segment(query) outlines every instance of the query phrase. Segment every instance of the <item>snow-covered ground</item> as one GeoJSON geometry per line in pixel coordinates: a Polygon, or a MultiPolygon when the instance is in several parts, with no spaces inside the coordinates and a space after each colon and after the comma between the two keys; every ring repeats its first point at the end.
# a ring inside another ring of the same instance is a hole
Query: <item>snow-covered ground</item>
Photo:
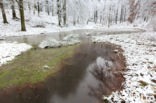
{"type": "Polygon", "coordinates": [[[124,84],[125,89],[121,91],[113,92],[111,96],[107,97],[104,97],[104,99],[106,99],[113,103],[122,103],[120,102],[127,103],[155,103],[156,101],[156,76],[156,32],[145,32],[147,33],[129,34],[115,35],[95,36],[93,37],[93,41],[100,42],[109,42],[114,43],[121,46],[123,48],[125,57],[126,57],[127,63],[127,67],[128,71],[124,73],[126,80],[124,84]]]}
{"type": "Polygon", "coordinates": [[[32,46],[22,43],[19,44],[14,42],[14,43],[3,42],[1,43],[0,44],[0,66],[3,64],[5,64],[9,61],[13,60],[15,57],[15,56],[19,55],[23,52],[30,49],[31,47],[32,46]]]}
{"type": "MultiPolygon", "coordinates": [[[[68,26],[64,27],[59,27],[58,24],[57,16],[50,16],[45,13],[41,13],[39,17],[36,13],[36,15],[32,15],[34,14],[27,12],[29,11],[25,11],[26,19],[26,27],[27,31],[25,32],[21,32],[20,30],[21,28],[20,19],[16,20],[13,20],[12,17],[11,12],[10,10],[6,10],[7,14],[8,22],[10,23],[6,24],[0,23],[0,38],[2,38],[8,36],[18,36],[29,35],[33,35],[46,34],[55,32],[66,31],[76,30],[83,29],[94,29],[99,30],[97,29],[104,30],[106,32],[113,31],[111,32],[122,31],[137,31],[137,27],[132,27],[134,26],[128,23],[123,23],[119,25],[113,25],[109,28],[106,26],[101,25],[103,24],[96,24],[91,22],[90,21],[88,25],[78,24],[74,26],[72,26],[74,25],[69,23],[68,26]]],[[[0,15],[0,22],[2,22],[2,18],[0,15]]]]}

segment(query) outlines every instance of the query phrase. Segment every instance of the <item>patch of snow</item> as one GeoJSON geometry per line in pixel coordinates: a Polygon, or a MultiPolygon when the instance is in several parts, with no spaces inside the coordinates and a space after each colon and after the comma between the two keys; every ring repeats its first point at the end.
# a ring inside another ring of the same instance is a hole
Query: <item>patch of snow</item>
{"type": "Polygon", "coordinates": [[[40,43],[39,47],[41,48],[54,47],[58,47],[62,46],[61,42],[56,40],[57,39],[48,39],[50,40],[45,40],[40,43]]]}
{"type": "Polygon", "coordinates": [[[80,43],[79,36],[78,34],[71,34],[66,36],[62,39],[64,40],[58,40],[51,38],[50,38],[47,40],[42,41],[39,46],[41,48],[52,48],[64,46],[68,46],[73,45],[79,43],[80,43]]]}
{"type": "Polygon", "coordinates": [[[44,69],[48,69],[51,68],[47,65],[44,65],[43,67],[44,69]]]}
{"type": "Polygon", "coordinates": [[[144,35],[141,36],[142,41],[143,40],[146,40],[147,42],[147,40],[151,42],[155,42],[156,44],[156,32],[145,32],[144,35]]]}
{"type": "Polygon", "coordinates": [[[123,73],[126,80],[124,84],[125,89],[121,91],[114,92],[108,97],[104,97],[104,99],[106,99],[110,101],[112,103],[117,102],[115,103],[120,103],[123,101],[127,103],[155,103],[156,99],[154,96],[156,92],[156,84],[151,80],[156,80],[156,73],[154,69],[156,65],[156,47],[155,42],[151,41],[148,37],[150,36],[148,34],[152,35],[151,36],[150,38],[155,38],[156,34],[155,32],[151,33],[152,32],[148,33],[141,33],[127,34],[113,35],[93,36],[92,39],[95,42],[110,42],[121,46],[124,51],[124,55],[126,58],[128,71],[123,73]],[[148,84],[146,86],[142,86],[140,82],[138,81],[143,81],[148,84]]]}
{"type": "Polygon", "coordinates": [[[12,60],[16,57],[15,56],[22,54],[21,53],[26,51],[30,49],[31,47],[31,46],[24,43],[20,43],[20,44],[13,42],[15,43],[11,43],[4,42],[0,43],[0,66],[2,66],[2,64],[6,64],[7,62],[12,60]]]}

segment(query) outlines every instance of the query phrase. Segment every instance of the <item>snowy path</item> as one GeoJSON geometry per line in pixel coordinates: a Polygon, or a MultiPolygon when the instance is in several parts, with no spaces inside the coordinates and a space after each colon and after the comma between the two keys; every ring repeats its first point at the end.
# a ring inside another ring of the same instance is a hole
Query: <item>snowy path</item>
{"type": "Polygon", "coordinates": [[[95,36],[93,37],[93,41],[100,42],[106,42],[106,41],[117,44],[117,45],[121,45],[121,46],[125,52],[124,53],[125,56],[127,61],[127,66],[128,70],[124,75],[126,79],[126,81],[124,84],[125,89],[123,91],[117,92],[112,93],[112,95],[108,97],[104,97],[104,99],[106,99],[113,103],[116,101],[118,103],[122,103],[120,102],[127,103],[155,103],[156,101],[156,55],[156,33],[144,33],[140,34],[135,34],[115,35],[95,36]]]}
{"type": "Polygon", "coordinates": [[[0,66],[3,64],[5,64],[9,61],[13,60],[15,57],[16,56],[27,50],[31,48],[32,47],[24,43],[20,43],[20,44],[13,42],[15,43],[11,43],[3,42],[1,43],[0,44],[0,66]]]}

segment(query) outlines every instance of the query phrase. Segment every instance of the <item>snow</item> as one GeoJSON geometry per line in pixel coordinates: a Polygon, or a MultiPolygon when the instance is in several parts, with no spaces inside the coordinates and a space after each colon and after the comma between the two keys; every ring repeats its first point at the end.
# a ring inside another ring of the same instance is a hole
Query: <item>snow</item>
{"type": "Polygon", "coordinates": [[[21,53],[26,51],[30,49],[31,47],[31,46],[24,43],[19,43],[21,44],[17,43],[14,42],[14,43],[3,42],[1,43],[0,44],[0,65],[1,67],[4,63],[5,64],[10,61],[14,59],[16,55],[17,56],[21,54],[21,53]]]}
{"type": "MultiPolygon", "coordinates": [[[[119,25],[121,26],[114,24],[113,26],[112,24],[110,28],[109,29],[107,25],[98,24],[92,23],[94,22],[89,22],[89,24],[78,24],[74,26],[72,24],[68,24],[68,26],[64,27],[59,27],[58,24],[57,16],[50,16],[45,13],[41,12],[40,16],[29,13],[30,12],[26,10],[25,13],[26,23],[26,27],[27,31],[25,32],[20,31],[21,27],[20,20],[12,20],[11,10],[6,10],[7,14],[7,16],[9,24],[6,24],[0,23],[0,38],[2,38],[8,36],[15,36],[32,35],[48,34],[52,33],[57,32],[69,31],[83,29],[95,29],[107,31],[109,32],[114,31],[114,32],[119,31],[124,31],[122,30],[129,31],[134,31],[140,27],[133,27],[133,25],[132,25],[128,23],[123,23],[119,25]]],[[[0,22],[2,22],[2,18],[0,15],[0,22]]]]}
{"type": "MultiPolygon", "coordinates": [[[[102,30],[104,35],[98,35],[92,37],[93,41],[98,42],[109,42],[114,43],[121,46],[125,52],[124,53],[127,61],[127,65],[128,71],[123,73],[126,79],[124,84],[125,88],[123,91],[119,91],[112,93],[112,95],[108,97],[104,97],[104,99],[107,99],[112,102],[116,101],[120,103],[120,102],[124,100],[128,103],[134,103],[155,102],[156,100],[153,95],[156,95],[156,85],[150,80],[156,80],[156,46],[156,32],[150,32],[156,30],[156,26],[155,25],[156,21],[155,16],[155,0],[134,0],[135,4],[139,3],[139,7],[132,11],[132,12],[136,11],[137,13],[133,24],[126,23],[131,12],[129,6],[135,6],[129,4],[129,0],[67,0],[67,27],[58,27],[57,8],[57,4],[56,0],[48,0],[48,5],[44,0],[40,0],[43,11],[38,15],[36,10],[28,10],[28,2],[30,2],[32,8],[36,1],[28,0],[24,0],[25,15],[25,19],[27,31],[25,32],[20,31],[21,26],[20,19],[12,20],[12,14],[10,8],[10,3],[5,0],[5,9],[7,17],[9,24],[0,23],[0,40],[6,39],[4,37],[11,36],[36,35],[43,34],[49,34],[54,32],[69,31],[81,29],[87,29],[102,30]],[[50,5],[54,6],[54,16],[46,14],[47,10],[50,5]],[[144,33],[134,33],[142,30],[136,27],[144,27],[148,32],[144,33]],[[97,24],[93,23],[96,10],[98,18],[97,24]],[[147,83],[147,86],[141,86],[139,81],[143,81],[147,83]],[[77,22],[75,26],[73,26],[73,21],[77,22]],[[117,33],[122,33],[122,34],[113,35],[117,33]],[[33,11],[37,13],[33,15],[33,11]],[[114,34],[112,35],[105,35],[107,34],[114,34]],[[125,20],[119,20],[123,18],[125,20]],[[120,13],[125,12],[122,14],[120,13]],[[110,26],[110,28],[107,27],[110,26]]],[[[18,43],[0,42],[0,66],[7,63],[9,61],[14,60],[15,56],[19,55],[23,52],[30,49],[32,47],[24,43],[18,43]]],[[[79,35],[73,34],[64,37],[62,41],[50,38],[42,41],[39,46],[40,48],[53,47],[57,47],[71,45],[76,44],[80,42],[79,35]]],[[[98,64],[99,68],[103,66],[102,63],[106,63],[104,59],[99,57],[94,64],[98,64]]],[[[15,2],[15,10],[19,18],[18,6],[15,2]]],[[[2,16],[0,16],[0,22],[2,22],[2,16]]],[[[89,35],[92,36],[92,32],[85,35],[89,35]]],[[[113,63],[108,62],[109,66],[113,63]]],[[[115,50],[114,52],[119,52],[115,50]]]]}
{"type": "MultiPolygon", "coordinates": [[[[12,18],[11,11],[9,10],[7,11],[6,9],[7,15],[7,16],[9,24],[6,24],[0,23],[0,38],[8,36],[15,36],[32,35],[49,34],[49,33],[65,31],[69,31],[81,29],[91,29],[100,28],[101,25],[95,25],[94,23],[90,23],[87,25],[82,24],[78,24],[74,26],[71,24],[70,24],[66,27],[59,27],[58,24],[57,16],[51,16],[50,14],[50,16],[43,12],[39,15],[41,16],[31,14],[29,11],[25,11],[26,25],[27,32],[23,32],[22,33],[21,28],[20,20],[16,19],[18,20],[13,20],[12,18]]],[[[0,17],[0,22],[2,22],[2,20],[3,20],[1,16],[0,17]]]]}
{"type": "Polygon", "coordinates": [[[40,48],[50,48],[48,47],[52,48],[64,46],[68,46],[73,45],[79,43],[80,43],[79,36],[78,34],[71,34],[66,36],[62,39],[64,40],[57,40],[52,38],[48,38],[48,39],[42,41],[39,45],[40,48]]]}
{"type": "Polygon", "coordinates": [[[125,101],[127,103],[155,103],[156,99],[154,96],[156,92],[156,84],[151,80],[156,80],[156,74],[155,70],[156,62],[156,41],[155,36],[156,38],[156,32],[147,32],[145,33],[141,33],[113,35],[95,36],[91,39],[95,42],[109,42],[114,43],[121,46],[124,51],[124,55],[126,58],[127,63],[127,67],[128,71],[123,73],[126,79],[124,86],[125,89],[121,91],[114,92],[108,97],[104,97],[104,99],[108,99],[111,103],[114,103],[116,100],[116,103],[121,103],[121,101],[125,101]],[[142,81],[146,83],[148,84],[145,86],[141,86],[141,83],[138,81],[142,81]]]}

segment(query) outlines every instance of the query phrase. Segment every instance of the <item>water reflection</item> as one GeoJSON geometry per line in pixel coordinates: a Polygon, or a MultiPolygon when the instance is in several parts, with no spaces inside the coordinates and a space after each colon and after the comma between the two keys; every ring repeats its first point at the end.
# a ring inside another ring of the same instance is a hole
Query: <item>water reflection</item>
{"type": "Polygon", "coordinates": [[[114,65],[112,61],[108,61],[100,57],[98,57],[96,61],[97,62],[95,62],[90,65],[89,64],[89,69],[91,73],[99,82],[97,87],[95,87],[89,86],[90,90],[90,95],[94,96],[95,97],[99,98],[99,100],[102,99],[102,96],[106,96],[110,95],[112,91],[120,90],[124,87],[122,87],[122,83],[124,82],[124,78],[120,71],[117,70],[115,65],[114,65]]]}
{"type": "Polygon", "coordinates": [[[22,87],[18,87],[6,89],[2,91],[0,91],[0,103],[100,103],[102,95],[109,95],[112,91],[119,90],[123,87],[121,85],[124,80],[122,76],[118,71],[125,69],[123,59],[125,58],[120,54],[113,53],[116,48],[116,47],[110,44],[102,43],[85,43],[87,44],[83,44],[75,50],[75,53],[72,58],[69,58],[62,61],[61,66],[61,71],[57,73],[53,76],[49,77],[45,82],[39,83],[33,85],[29,85],[29,84],[22,87]]]}

